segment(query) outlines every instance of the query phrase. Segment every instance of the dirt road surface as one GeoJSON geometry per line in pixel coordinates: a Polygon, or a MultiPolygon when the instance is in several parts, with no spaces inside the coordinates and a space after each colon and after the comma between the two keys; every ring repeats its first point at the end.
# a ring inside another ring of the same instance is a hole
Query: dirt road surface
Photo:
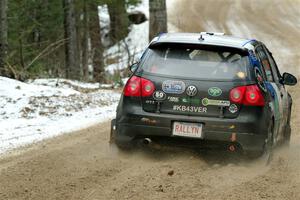
{"type": "MultiPolygon", "coordinates": [[[[283,148],[277,149],[273,160],[268,166],[261,160],[251,162],[239,159],[232,154],[224,152],[200,151],[195,151],[183,149],[165,149],[149,151],[142,150],[131,153],[122,153],[108,145],[109,123],[104,123],[90,128],[42,142],[13,152],[0,158],[0,199],[119,199],[215,199],[300,199],[300,108],[298,104],[300,100],[300,93],[299,86],[290,89],[294,99],[292,122],[293,136],[290,148],[283,148]]],[[[169,13],[169,18],[172,24],[184,31],[224,31],[235,35],[258,38],[266,43],[277,59],[282,71],[287,70],[299,76],[300,58],[299,53],[300,21],[300,2],[292,0],[288,1],[236,1],[178,0],[169,13]]]]}

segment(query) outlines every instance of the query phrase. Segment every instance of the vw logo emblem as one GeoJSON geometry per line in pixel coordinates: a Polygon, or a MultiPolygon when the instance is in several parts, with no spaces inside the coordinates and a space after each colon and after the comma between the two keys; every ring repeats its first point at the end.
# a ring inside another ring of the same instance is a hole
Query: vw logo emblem
{"type": "Polygon", "coordinates": [[[194,86],[190,86],[186,89],[186,93],[187,95],[192,97],[196,95],[197,93],[197,88],[194,86]]]}

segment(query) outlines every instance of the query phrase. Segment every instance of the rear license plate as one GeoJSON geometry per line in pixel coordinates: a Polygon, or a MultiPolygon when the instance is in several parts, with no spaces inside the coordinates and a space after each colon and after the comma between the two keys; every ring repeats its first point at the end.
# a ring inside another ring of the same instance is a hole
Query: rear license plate
{"type": "Polygon", "coordinates": [[[173,130],[172,132],[174,136],[192,137],[193,138],[202,138],[202,124],[196,123],[192,123],[178,122],[174,122],[173,126],[173,130]]]}

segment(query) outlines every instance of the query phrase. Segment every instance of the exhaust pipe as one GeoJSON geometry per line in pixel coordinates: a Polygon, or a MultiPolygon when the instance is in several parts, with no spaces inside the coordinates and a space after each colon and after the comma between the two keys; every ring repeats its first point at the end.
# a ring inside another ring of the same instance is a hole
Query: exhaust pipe
{"type": "Polygon", "coordinates": [[[229,147],[229,151],[234,152],[236,149],[234,145],[230,145],[229,147]]]}
{"type": "Polygon", "coordinates": [[[153,141],[149,138],[145,138],[144,137],[143,142],[144,145],[148,145],[153,141]]]}

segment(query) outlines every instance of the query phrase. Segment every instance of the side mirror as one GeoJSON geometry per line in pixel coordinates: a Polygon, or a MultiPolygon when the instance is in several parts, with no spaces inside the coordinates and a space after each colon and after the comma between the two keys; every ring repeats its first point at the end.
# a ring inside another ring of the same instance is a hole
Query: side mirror
{"type": "Polygon", "coordinates": [[[135,64],[132,64],[129,68],[132,73],[134,73],[138,67],[138,63],[133,63],[135,64]]]}
{"type": "Polygon", "coordinates": [[[292,86],[297,84],[297,78],[291,74],[289,73],[285,73],[287,72],[283,73],[282,78],[282,80],[283,84],[292,86]]]}

